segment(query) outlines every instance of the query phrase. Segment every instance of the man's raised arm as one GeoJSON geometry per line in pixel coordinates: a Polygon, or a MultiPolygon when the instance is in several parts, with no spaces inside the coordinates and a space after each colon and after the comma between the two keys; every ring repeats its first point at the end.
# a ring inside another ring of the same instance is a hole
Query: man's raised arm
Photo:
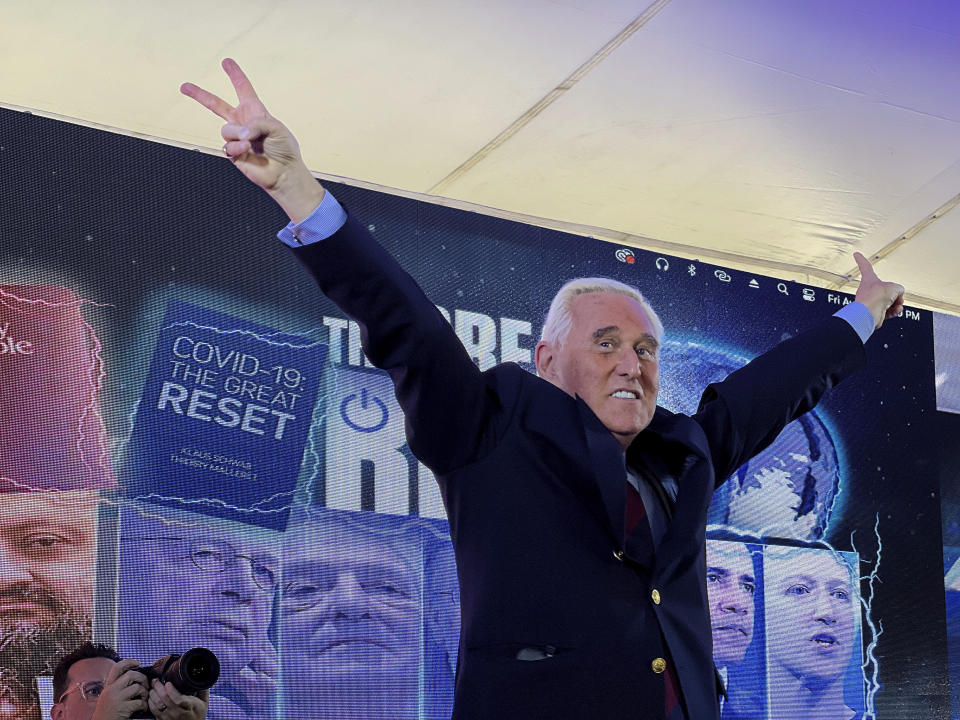
{"type": "Polygon", "coordinates": [[[712,447],[717,481],[721,484],[739,466],[771,443],[786,424],[814,407],[824,392],[858,368],[867,359],[863,345],[884,320],[899,314],[903,309],[904,289],[901,284],[879,280],[869,261],[861,253],[854,253],[862,278],[854,302],[838,310],[831,319],[779,344],[728,376],[723,382],[711,384],[704,393],[696,418],[708,431],[708,437],[724,439],[712,447]]]}
{"type": "Polygon", "coordinates": [[[492,448],[490,421],[501,408],[452,328],[409,274],[317,183],[303,161],[297,141],[289,130],[266,110],[246,75],[231,58],[221,63],[239,96],[236,107],[210,92],[186,82],[180,90],[226,121],[221,130],[224,154],[253,182],[265,190],[284,210],[292,221],[279,236],[316,280],[321,290],[350,318],[360,325],[364,352],[373,363],[390,374],[406,417],[407,439],[415,455],[436,472],[461,466],[492,448]]]}

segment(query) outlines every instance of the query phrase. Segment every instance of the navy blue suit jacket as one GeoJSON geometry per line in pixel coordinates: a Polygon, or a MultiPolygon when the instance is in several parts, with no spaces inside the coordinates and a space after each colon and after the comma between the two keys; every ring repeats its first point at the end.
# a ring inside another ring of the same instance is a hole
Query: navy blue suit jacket
{"type": "Polygon", "coordinates": [[[656,551],[634,559],[624,555],[625,473],[619,444],[584,402],[510,363],[480,373],[446,321],[415,283],[359,224],[351,219],[334,237],[294,251],[328,296],[361,326],[364,350],[371,361],[391,375],[404,414],[410,448],[436,475],[447,510],[461,584],[462,627],[453,716],[456,720],[527,718],[641,719],[663,717],[664,679],[651,668],[655,657],[672,657],[690,720],[720,717],[706,597],[704,543],[706,513],[713,490],[741,464],[772,441],[787,422],[812,408],[823,392],[862,363],[864,352],[860,339],[847,323],[835,317],[770,351],[705,391],[699,412],[690,418],[658,408],[651,424],[629,447],[627,461],[659,476],[673,475],[680,487],[669,529],[656,551]],[[529,662],[516,658],[522,648],[541,648],[544,659],[529,662]]]}

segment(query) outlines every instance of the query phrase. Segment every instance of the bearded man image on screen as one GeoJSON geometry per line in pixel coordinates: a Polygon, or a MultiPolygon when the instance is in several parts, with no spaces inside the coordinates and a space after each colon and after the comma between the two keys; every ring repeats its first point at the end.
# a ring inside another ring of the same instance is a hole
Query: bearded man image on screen
{"type": "Polygon", "coordinates": [[[90,638],[93,614],[98,490],[116,486],[108,453],[109,441],[100,411],[99,394],[103,371],[98,338],[81,311],[86,302],[71,289],[54,285],[4,285],[0,285],[0,337],[18,352],[5,354],[0,365],[0,608],[0,717],[36,718],[40,712],[35,677],[50,674],[58,658],[90,638]]]}
{"type": "Polygon", "coordinates": [[[50,674],[59,658],[90,637],[92,623],[97,499],[96,491],[0,493],[0,552],[3,556],[0,581],[0,717],[35,717],[38,712],[34,680],[39,675],[50,674]]]}
{"type": "Polygon", "coordinates": [[[359,514],[322,511],[286,533],[284,548],[280,606],[280,647],[282,691],[288,717],[308,717],[315,720],[413,720],[418,717],[418,694],[420,663],[421,577],[416,546],[405,533],[393,535],[376,527],[361,524],[359,514]]]}
{"type": "Polygon", "coordinates": [[[776,720],[811,718],[826,720],[848,720],[859,717],[859,712],[850,706],[858,693],[862,693],[862,679],[859,672],[859,636],[857,625],[859,606],[855,573],[844,557],[834,551],[825,549],[768,549],[764,561],[769,703],[769,718],[776,720]],[[851,664],[856,650],[855,668],[851,664]]]}

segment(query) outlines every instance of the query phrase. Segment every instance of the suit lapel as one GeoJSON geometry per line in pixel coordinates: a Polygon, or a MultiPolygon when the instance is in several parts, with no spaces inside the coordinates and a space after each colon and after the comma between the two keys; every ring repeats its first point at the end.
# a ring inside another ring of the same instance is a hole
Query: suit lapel
{"type": "Polygon", "coordinates": [[[587,445],[589,465],[605,509],[607,522],[612,536],[618,547],[622,546],[624,535],[626,473],[621,448],[610,432],[581,398],[577,397],[577,404],[587,445]]]}
{"type": "MultiPolygon", "coordinates": [[[[570,413],[570,396],[542,380],[537,389],[543,393],[543,402],[527,421],[529,428],[561,446],[564,456],[575,465],[562,476],[589,511],[606,529],[615,547],[623,547],[626,500],[626,473],[621,448],[610,432],[581,398],[575,399],[576,413],[570,413]],[[570,423],[576,423],[583,434],[586,456],[581,455],[573,436],[566,435],[570,423]]],[[[712,472],[699,470],[697,466],[708,462],[706,439],[698,425],[685,416],[678,416],[658,407],[650,426],[637,437],[627,452],[628,461],[632,463],[640,458],[645,469],[656,477],[671,475],[677,479],[679,488],[673,515],[661,545],[688,542],[691,530],[698,526],[698,518],[705,517],[705,495],[710,493],[703,486],[704,480],[712,481],[712,472]]]]}
{"type": "Polygon", "coordinates": [[[658,478],[671,476],[677,480],[678,492],[667,531],[658,548],[658,553],[663,557],[680,557],[680,546],[689,545],[692,532],[703,532],[707,506],[712,495],[713,474],[709,464],[706,438],[700,426],[685,416],[677,415],[658,407],[652,422],[635,440],[628,450],[628,461],[641,463],[658,478]]]}
{"type": "Polygon", "coordinates": [[[530,376],[534,382],[532,390],[537,393],[537,403],[528,403],[529,414],[523,419],[527,430],[541,436],[553,448],[554,460],[558,463],[557,476],[571,491],[609,535],[613,547],[622,548],[625,504],[625,471],[619,446],[611,434],[581,399],[572,397],[544,380],[530,376]]]}

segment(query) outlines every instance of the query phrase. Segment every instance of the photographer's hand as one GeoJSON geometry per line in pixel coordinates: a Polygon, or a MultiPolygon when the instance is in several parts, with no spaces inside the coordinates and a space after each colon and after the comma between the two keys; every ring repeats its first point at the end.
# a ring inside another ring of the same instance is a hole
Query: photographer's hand
{"type": "Polygon", "coordinates": [[[146,676],[133,669],[141,666],[137,660],[125,659],[114,664],[106,677],[104,688],[98,700],[91,720],[128,720],[136,712],[147,709],[148,686],[146,676]]]}
{"type": "Polygon", "coordinates": [[[154,679],[150,690],[148,706],[150,711],[157,720],[202,720],[206,718],[209,699],[209,691],[201,691],[197,696],[185,695],[180,692],[169,682],[162,684],[158,680],[154,679]]]}

